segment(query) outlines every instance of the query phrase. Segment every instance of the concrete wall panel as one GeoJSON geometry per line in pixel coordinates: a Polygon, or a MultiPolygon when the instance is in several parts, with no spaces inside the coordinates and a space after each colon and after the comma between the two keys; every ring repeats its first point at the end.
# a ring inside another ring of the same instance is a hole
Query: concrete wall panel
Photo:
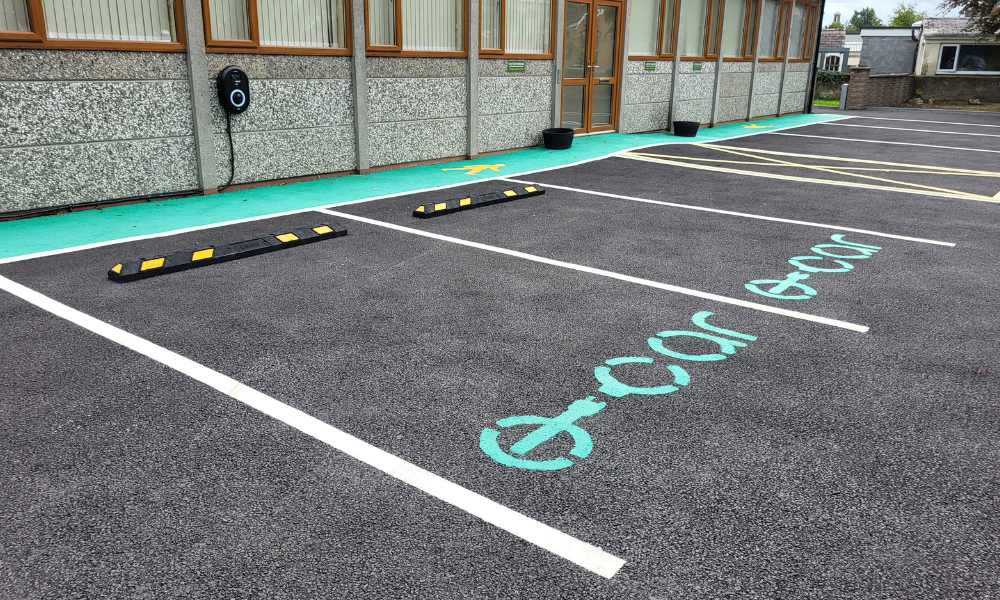
{"type": "Polygon", "coordinates": [[[541,145],[543,141],[542,130],[551,126],[551,110],[513,114],[483,115],[479,117],[479,137],[480,152],[490,152],[515,148],[521,148],[541,145]]]}
{"type": "Polygon", "coordinates": [[[372,167],[458,156],[466,153],[468,119],[460,118],[371,124],[369,130],[371,149],[371,163],[372,167]]]}
{"type": "Polygon", "coordinates": [[[0,148],[0,212],[5,212],[131,197],[170,191],[194,190],[198,188],[193,135],[189,137],[11,148],[0,148]]]}

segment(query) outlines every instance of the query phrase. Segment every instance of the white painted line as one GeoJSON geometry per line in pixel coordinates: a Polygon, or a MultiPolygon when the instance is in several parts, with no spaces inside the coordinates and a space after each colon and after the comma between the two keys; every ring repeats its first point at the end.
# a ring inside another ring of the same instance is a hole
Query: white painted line
{"type": "Polygon", "coordinates": [[[930,130],[906,128],[882,126],[860,125],[826,121],[822,121],[814,124],[823,125],[844,126],[848,127],[867,128],[883,129],[905,131],[922,132],[944,134],[969,136],[990,137],[1000,137],[1000,134],[969,133],[948,131],[930,130]]]}
{"type": "Polygon", "coordinates": [[[770,132],[771,135],[779,135],[800,137],[815,138],[826,140],[834,140],[856,142],[873,143],[899,145],[925,147],[964,151],[972,151],[992,153],[1000,153],[1000,150],[975,149],[971,148],[955,147],[926,144],[897,142],[876,140],[870,140],[822,136],[802,134],[787,133],[779,132],[770,132]]]}
{"type": "Polygon", "coordinates": [[[562,261],[434,233],[327,209],[317,209],[317,212],[429,238],[502,254],[540,263],[592,274],[663,290],[793,318],[828,325],[862,333],[868,332],[868,327],[847,322],[784,309],[664,283],[640,278],[605,270],[562,261]]]}
{"type": "Polygon", "coordinates": [[[848,118],[881,120],[898,121],[925,123],[946,124],[963,126],[986,127],[991,127],[1000,128],[1000,125],[983,124],[963,123],[944,121],[939,121],[915,119],[905,119],[880,117],[858,116],[853,116],[848,118]]]}
{"type": "Polygon", "coordinates": [[[813,183],[838,186],[880,190],[884,191],[922,195],[942,198],[957,199],[985,202],[999,202],[988,197],[978,197],[956,194],[952,195],[913,189],[907,189],[859,183],[846,182],[800,177],[793,178],[777,174],[729,169],[722,167],[712,167],[662,159],[655,159],[636,156],[619,155],[618,158],[670,165],[699,170],[730,173],[740,175],[789,181],[813,183]]]}
{"type": "Polygon", "coordinates": [[[638,202],[720,214],[769,221],[814,227],[857,233],[888,238],[943,246],[954,247],[954,243],[911,237],[861,229],[781,218],[744,213],[662,201],[658,201],[641,198],[543,183],[536,181],[528,181],[506,178],[505,181],[529,185],[536,185],[544,187],[638,202]]]}
{"type": "MultiPolygon", "coordinates": [[[[230,225],[257,221],[314,211],[318,208],[330,206],[328,202],[316,206],[209,224],[123,238],[4,258],[0,258],[0,264],[5,264],[119,244],[164,237],[230,225]]],[[[556,166],[459,182],[444,185],[370,197],[340,203],[336,206],[344,206],[458,187],[500,179],[507,176],[519,176],[571,167],[606,159],[615,156],[618,152],[639,150],[655,146],[693,143],[689,140],[676,142],[676,138],[666,136],[662,141],[618,150],[596,157],[556,166]]],[[[754,130],[748,133],[724,137],[712,142],[717,142],[757,135],[772,132],[764,130],[754,130]]],[[[779,131],[804,127],[826,121],[783,127],[779,131]]],[[[849,118],[845,116],[829,120],[839,120],[849,118]]]]}
{"type": "Polygon", "coordinates": [[[211,387],[297,430],[422,491],[599,575],[611,579],[626,562],[590,544],[579,540],[421,468],[220,373],[160,346],[79,311],[4,277],[0,276],[0,288],[42,309],[158,362],[211,387]]]}

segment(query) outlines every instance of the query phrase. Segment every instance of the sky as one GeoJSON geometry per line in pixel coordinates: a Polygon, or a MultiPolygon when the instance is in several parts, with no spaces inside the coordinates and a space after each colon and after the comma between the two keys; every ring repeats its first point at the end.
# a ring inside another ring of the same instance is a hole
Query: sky
{"type": "MultiPolygon", "coordinates": [[[[855,11],[867,7],[874,8],[877,16],[885,22],[887,22],[895,6],[899,4],[900,0],[827,0],[825,5],[823,21],[824,25],[832,22],[834,13],[841,12],[841,23],[846,23],[855,11]]],[[[947,14],[940,14],[938,8],[939,0],[907,0],[906,4],[915,3],[917,11],[923,11],[932,17],[944,16],[953,17],[959,16],[957,10],[947,14]]]]}

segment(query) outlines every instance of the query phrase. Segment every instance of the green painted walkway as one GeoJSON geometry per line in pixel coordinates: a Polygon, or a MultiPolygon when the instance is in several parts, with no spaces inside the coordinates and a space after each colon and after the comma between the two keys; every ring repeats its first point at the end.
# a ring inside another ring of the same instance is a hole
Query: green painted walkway
{"type": "Polygon", "coordinates": [[[552,151],[539,147],[467,161],[434,164],[378,172],[365,175],[354,175],[281,185],[274,185],[207,196],[198,196],[90,210],[0,223],[0,260],[18,256],[170,231],[329,205],[344,202],[502,176],[512,177],[524,172],[562,166],[652,144],[706,142],[842,118],[836,115],[802,114],[745,123],[736,123],[701,130],[696,138],[681,138],[661,133],[639,134],[609,134],[577,138],[570,150],[552,151]],[[502,164],[498,172],[487,170],[471,176],[462,166],[502,164]],[[747,126],[757,122],[767,127],[758,130],[747,126]]]}

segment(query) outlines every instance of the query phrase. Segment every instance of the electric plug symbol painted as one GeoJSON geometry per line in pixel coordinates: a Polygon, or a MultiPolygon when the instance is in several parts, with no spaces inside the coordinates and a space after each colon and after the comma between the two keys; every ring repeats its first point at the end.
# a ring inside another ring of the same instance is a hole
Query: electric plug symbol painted
{"type": "MultiPolygon", "coordinates": [[[[561,414],[555,417],[544,417],[533,415],[514,416],[498,420],[496,425],[502,428],[506,428],[519,425],[541,425],[537,429],[526,435],[510,447],[511,452],[518,455],[523,455],[562,432],[568,433],[574,439],[574,445],[569,454],[579,458],[586,458],[594,447],[590,434],[574,422],[581,418],[595,415],[606,406],[606,402],[595,402],[592,396],[585,399],[576,400],[561,414]]],[[[480,448],[494,460],[503,465],[530,470],[558,470],[574,465],[572,461],[564,457],[541,461],[520,458],[512,456],[501,449],[498,443],[500,431],[484,427],[480,437],[480,448]]]]}

